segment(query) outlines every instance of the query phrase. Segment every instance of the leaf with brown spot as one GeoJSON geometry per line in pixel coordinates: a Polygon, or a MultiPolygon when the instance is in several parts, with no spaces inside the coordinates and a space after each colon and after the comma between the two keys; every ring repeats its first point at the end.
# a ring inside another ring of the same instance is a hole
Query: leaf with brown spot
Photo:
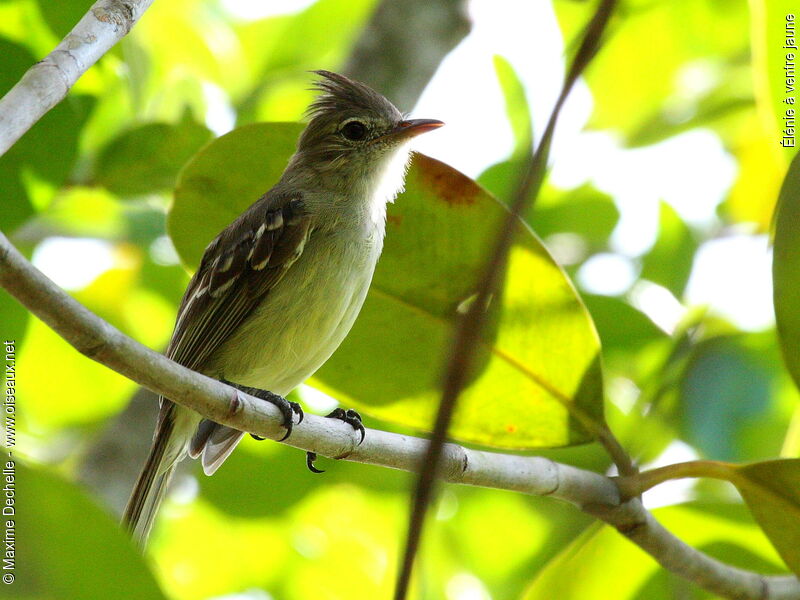
{"type": "MultiPolygon", "coordinates": [[[[309,382],[343,402],[383,419],[422,430],[429,429],[438,401],[441,372],[458,312],[474,296],[476,282],[488,250],[508,209],[471,179],[439,161],[417,153],[410,168],[404,193],[388,208],[386,244],[367,299],[354,328],[335,354],[309,382]]],[[[516,448],[554,447],[589,441],[590,437],[570,415],[577,408],[597,423],[603,422],[602,377],[599,361],[599,341],[591,320],[571,283],[528,226],[519,220],[504,283],[489,307],[492,313],[477,354],[476,367],[465,390],[450,431],[455,439],[499,447],[516,448]]],[[[197,264],[207,241],[277,181],[302,127],[296,124],[264,123],[239,128],[208,145],[184,168],[169,219],[169,230],[178,252],[187,264],[197,264]]]]}
{"type": "Polygon", "coordinates": [[[426,165],[418,170],[418,175],[421,179],[422,185],[432,190],[437,198],[449,204],[473,204],[481,193],[485,193],[475,181],[467,177],[445,164],[417,153],[418,159],[426,165]]]}

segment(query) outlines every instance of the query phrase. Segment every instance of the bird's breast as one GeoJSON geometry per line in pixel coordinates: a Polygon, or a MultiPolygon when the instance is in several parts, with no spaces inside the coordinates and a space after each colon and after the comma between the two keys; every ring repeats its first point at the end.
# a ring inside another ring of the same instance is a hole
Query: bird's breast
{"type": "Polygon", "coordinates": [[[302,254],[237,331],[221,346],[210,362],[209,374],[243,384],[285,395],[316,371],[338,347],[352,327],[366,296],[383,242],[383,222],[372,227],[357,226],[313,231],[302,254]]]}

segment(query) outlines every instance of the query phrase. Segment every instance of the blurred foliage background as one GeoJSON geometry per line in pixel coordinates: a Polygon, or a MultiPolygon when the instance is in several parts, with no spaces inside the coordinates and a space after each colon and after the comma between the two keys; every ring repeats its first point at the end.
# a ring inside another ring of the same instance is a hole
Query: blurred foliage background
{"type": "MultiPolygon", "coordinates": [[[[604,48],[593,62],[555,140],[552,175],[528,221],[577,285],[602,339],[608,420],[635,458],[655,465],[698,457],[742,462],[800,455],[800,419],[796,393],[782,364],[769,307],[768,230],[778,189],[792,153],[778,146],[782,72],[777,50],[788,2],[764,0],[623,1],[604,48]],[[632,232],[645,232],[644,241],[630,242],[632,232]],[[689,153],[693,169],[678,158],[689,153]]],[[[261,121],[298,121],[311,98],[308,69],[327,68],[362,79],[417,116],[442,118],[453,132],[426,151],[461,169],[505,202],[524,154],[540,132],[573,40],[592,12],[588,2],[561,0],[534,3],[542,21],[531,22],[526,2],[479,0],[318,0],[297,5],[239,0],[158,0],[129,35],[81,79],[69,95],[0,160],[0,227],[23,252],[89,308],[149,347],[164,348],[187,277],[167,234],[165,218],[180,169],[200,148],[235,126],[261,121]],[[530,51],[538,38],[554,40],[551,53],[503,55],[511,38],[530,51]],[[492,10],[506,20],[491,36],[492,10]]],[[[129,598],[292,600],[389,597],[404,531],[410,475],[371,467],[327,462],[322,478],[305,471],[300,451],[247,439],[212,479],[186,463],[142,562],[113,528],[144,456],[154,421],[155,399],[129,381],[77,354],[6,295],[0,292],[0,334],[18,342],[18,449],[30,466],[21,471],[21,526],[38,533],[18,562],[43,568],[0,590],[17,598],[129,598]],[[104,567],[85,568],[102,555],[104,567]]],[[[641,551],[565,504],[490,490],[448,486],[440,497],[421,553],[415,597],[458,600],[527,598],[708,598],[708,594],[663,572],[641,551]]],[[[659,518],[685,540],[730,563],[767,572],[782,572],[782,564],[728,486],[692,482],[663,486],[645,496],[647,506],[661,506],[659,518]]],[[[89,0],[1,0],[0,5],[0,93],[7,91],[35,61],[46,55],[90,6],[89,0]]],[[[561,461],[604,472],[610,464],[600,447],[588,445],[543,452],[561,461]]],[[[328,410],[331,401],[310,387],[297,393],[309,410],[328,410]]],[[[388,426],[367,416],[369,426],[388,426]]]]}

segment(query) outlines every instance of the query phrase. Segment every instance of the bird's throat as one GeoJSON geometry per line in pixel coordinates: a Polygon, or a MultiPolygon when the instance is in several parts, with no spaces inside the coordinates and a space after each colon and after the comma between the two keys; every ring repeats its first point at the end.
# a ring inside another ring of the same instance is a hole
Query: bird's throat
{"type": "Polygon", "coordinates": [[[373,223],[384,223],[386,216],[386,205],[394,200],[404,189],[405,178],[410,160],[410,151],[407,144],[403,144],[384,160],[367,180],[366,195],[369,208],[369,220],[373,223]]]}

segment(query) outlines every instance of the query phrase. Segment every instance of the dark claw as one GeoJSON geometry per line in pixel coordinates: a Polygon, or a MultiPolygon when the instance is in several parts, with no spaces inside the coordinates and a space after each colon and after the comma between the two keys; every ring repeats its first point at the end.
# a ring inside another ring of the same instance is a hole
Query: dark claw
{"type": "Polygon", "coordinates": [[[348,409],[336,408],[325,417],[331,418],[335,418],[349,424],[352,428],[360,433],[360,438],[359,445],[362,443],[365,437],[365,429],[362,423],[360,414],[355,409],[348,409]]]}
{"type": "Polygon", "coordinates": [[[314,463],[317,458],[317,453],[309,451],[306,454],[306,464],[308,469],[312,472],[317,474],[324,473],[325,471],[317,468],[314,463]]]}
{"type": "Polygon", "coordinates": [[[293,412],[298,415],[298,424],[302,423],[304,418],[304,413],[301,407],[298,403],[294,402],[289,402],[290,405],[293,412]]]}
{"type": "MultiPolygon", "coordinates": [[[[328,418],[334,418],[342,421],[348,424],[355,430],[361,433],[360,437],[359,446],[365,438],[365,429],[361,421],[361,416],[357,411],[350,409],[336,408],[325,417],[328,418]]],[[[314,473],[324,473],[325,471],[317,468],[314,463],[317,458],[317,453],[308,451],[306,454],[306,464],[308,469],[314,473]]]]}
{"type": "MultiPolygon", "coordinates": [[[[283,424],[286,429],[286,433],[279,441],[284,441],[291,435],[293,427],[293,416],[296,412],[299,416],[298,424],[303,418],[303,412],[300,406],[296,403],[287,401],[284,397],[266,390],[242,385],[223,379],[222,382],[253,396],[271,403],[279,409],[283,416],[283,424]]],[[[252,437],[259,439],[257,435],[252,437]]]]}
{"type": "Polygon", "coordinates": [[[266,438],[251,433],[250,435],[254,440],[259,441],[264,441],[266,438]]]}

